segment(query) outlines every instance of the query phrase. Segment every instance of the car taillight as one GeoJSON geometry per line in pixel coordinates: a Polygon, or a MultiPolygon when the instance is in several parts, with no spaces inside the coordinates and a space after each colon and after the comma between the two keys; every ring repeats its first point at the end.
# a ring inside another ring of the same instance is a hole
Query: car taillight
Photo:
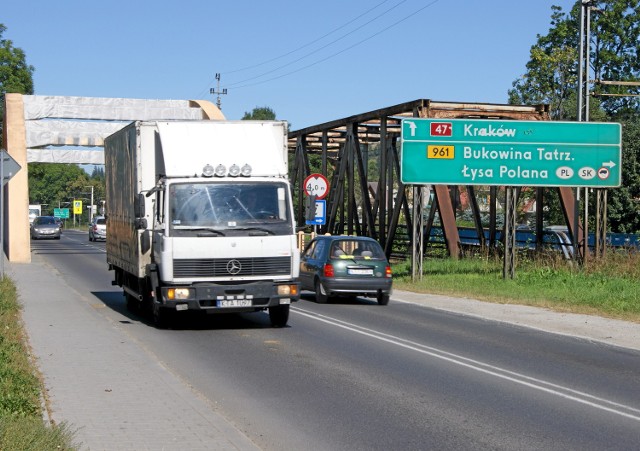
{"type": "Polygon", "coordinates": [[[332,265],[330,264],[325,264],[323,268],[323,272],[325,277],[334,277],[334,269],[332,265]]]}
{"type": "Polygon", "coordinates": [[[392,271],[390,266],[386,266],[385,269],[385,277],[389,278],[392,277],[392,271]]]}

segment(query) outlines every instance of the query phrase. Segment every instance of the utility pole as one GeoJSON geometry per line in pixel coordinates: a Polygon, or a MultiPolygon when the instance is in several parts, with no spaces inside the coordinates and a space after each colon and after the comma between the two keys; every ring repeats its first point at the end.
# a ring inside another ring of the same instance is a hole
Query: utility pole
{"type": "Polygon", "coordinates": [[[221,79],[220,73],[216,73],[215,78],[217,82],[217,91],[215,87],[210,89],[210,94],[215,95],[217,94],[217,98],[216,102],[217,108],[221,110],[221,100],[220,95],[226,95],[227,93],[227,89],[225,88],[221,90],[220,89],[220,77],[221,79]]]}

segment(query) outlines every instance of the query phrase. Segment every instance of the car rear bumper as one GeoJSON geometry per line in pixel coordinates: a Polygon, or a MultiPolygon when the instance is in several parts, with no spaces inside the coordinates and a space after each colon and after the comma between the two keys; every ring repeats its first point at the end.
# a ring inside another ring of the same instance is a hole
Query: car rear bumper
{"type": "Polygon", "coordinates": [[[350,279],[330,278],[323,278],[321,281],[328,295],[359,295],[371,297],[377,295],[380,290],[384,294],[391,294],[392,288],[392,278],[378,278],[350,279]]]}

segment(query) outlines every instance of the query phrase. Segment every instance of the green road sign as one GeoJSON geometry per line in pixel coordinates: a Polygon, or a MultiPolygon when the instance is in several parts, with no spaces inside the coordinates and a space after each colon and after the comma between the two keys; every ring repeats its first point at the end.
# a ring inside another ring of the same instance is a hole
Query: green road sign
{"type": "Polygon", "coordinates": [[[68,219],[69,217],[69,208],[54,208],[54,216],[63,219],[68,219]]]}
{"type": "Polygon", "coordinates": [[[403,183],[412,184],[531,186],[610,187],[621,186],[621,125],[616,123],[445,119],[412,119],[402,120],[401,179],[403,183]]]}

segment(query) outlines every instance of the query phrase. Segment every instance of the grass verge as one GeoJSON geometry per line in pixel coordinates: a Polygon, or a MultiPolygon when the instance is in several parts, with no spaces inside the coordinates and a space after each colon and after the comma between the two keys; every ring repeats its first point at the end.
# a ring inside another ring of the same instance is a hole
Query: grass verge
{"type": "Polygon", "coordinates": [[[394,288],[402,290],[463,297],[504,304],[510,303],[542,307],[563,312],[583,313],[626,320],[640,323],[640,253],[617,253],[609,252],[603,260],[589,261],[585,267],[575,269],[566,261],[550,258],[541,261],[521,258],[516,263],[516,277],[512,279],[502,279],[502,261],[491,257],[475,257],[458,260],[446,259],[434,259],[423,262],[423,280],[412,282],[409,262],[394,265],[394,288]]]}
{"type": "Polygon", "coordinates": [[[38,372],[29,357],[15,285],[9,278],[5,277],[0,281],[0,450],[74,450],[78,447],[73,442],[73,434],[65,424],[49,426],[43,421],[42,403],[42,384],[38,376],[38,372]]]}

